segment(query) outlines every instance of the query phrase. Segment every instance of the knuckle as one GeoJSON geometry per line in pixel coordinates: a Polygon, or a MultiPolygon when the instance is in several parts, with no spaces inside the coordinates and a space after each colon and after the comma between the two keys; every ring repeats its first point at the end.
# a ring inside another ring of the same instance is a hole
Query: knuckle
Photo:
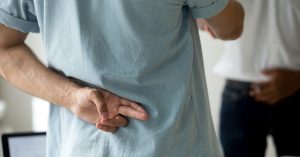
{"type": "Polygon", "coordinates": [[[89,94],[91,97],[95,97],[96,96],[98,91],[96,89],[92,89],[89,91],[89,94]]]}
{"type": "Polygon", "coordinates": [[[89,100],[93,100],[95,96],[92,91],[89,91],[87,95],[87,96],[89,100]]]}

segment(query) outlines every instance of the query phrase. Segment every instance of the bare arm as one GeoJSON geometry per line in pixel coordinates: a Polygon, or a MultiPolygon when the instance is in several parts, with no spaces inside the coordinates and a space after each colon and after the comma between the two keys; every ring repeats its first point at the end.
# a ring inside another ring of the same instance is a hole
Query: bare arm
{"type": "Polygon", "coordinates": [[[64,77],[57,74],[46,67],[38,60],[29,48],[24,42],[27,36],[27,34],[11,29],[0,24],[0,75],[17,87],[33,95],[41,98],[53,103],[58,104],[72,111],[78,117],[91,123],[96,124],[98,128],[105,131],[114,132],[119,126],[123,126],[127,124],[127,120],[123,117],[118,114],[142,120],[146,120],[148,117],[147,113],[136,103],[112,94],[102,89],[94,89],[86,87],[81,87],[64,77]],[[108,104],[109,102],[118,102],[118,104],[108,104]],[[111,101],[111,99],[117,100],[115,101],[111,101]]]}
{"type": "Polygon", "coordinates": [[[244,12],[243,8],[240,3],[235,0],[229,0],[229,2],[225,9],[217,15],[212,17],[208,19],[199,19],[197,20],[199,28],[208,31],[213,37],[218,38],[224,40],[233,40],[238,38],[242,34],[243,28],[244,12]]]}
{"type": "Polygon", "coordinates": [[[80,88],[77,85],[58,75],[51,71],[39,62],[27,45],[25,45],[24,41],[27,36],[27,34],[19,32],[1,25],[0,28],[0,74],[7,80],[16,86],[29,93],[33,95],[37,96],[54,103],[58,104],[62,104],[67,108],[71,107],[72,102],[68,100],[71,91],[80,88]]]}

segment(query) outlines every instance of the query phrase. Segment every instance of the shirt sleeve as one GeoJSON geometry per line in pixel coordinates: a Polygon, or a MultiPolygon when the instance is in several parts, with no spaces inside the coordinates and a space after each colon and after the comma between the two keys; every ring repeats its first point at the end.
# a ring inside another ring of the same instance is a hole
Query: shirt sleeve
{"type": "Polygon", "coordinates": [[[230,0],[186,0],[187,2],[187,4],[191,11],[193,17],[196,18],[209,18],[215,15],[216,15],[224,9],[229,1],[230,0]]]}
{"type": "Polygon", "coordinates": [[[31,32],[36,32],[36,33],[40,31],[35,11],[33,0],[0,0],[0,23],[6,25],[6,26],[26,33],[31,32]]]}

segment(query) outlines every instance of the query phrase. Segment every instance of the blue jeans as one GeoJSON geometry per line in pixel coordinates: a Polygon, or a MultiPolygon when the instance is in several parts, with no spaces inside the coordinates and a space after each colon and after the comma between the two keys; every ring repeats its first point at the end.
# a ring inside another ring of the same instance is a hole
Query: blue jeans
{"type": "Polygon", "coordinates": [[[256,102],[253,98],[248,95],[251,83],[247,83],[227,80],[222,98],[222,104],[220,120],[220,136],[225,156],[226,157],[264,157],[266,146],[266,136],[271,135],[275,144],[278,156],[287,155],[296,156],[300,156],[300,90],[292,96],[287,98],[272,106],[260,102],[256,102]]]}

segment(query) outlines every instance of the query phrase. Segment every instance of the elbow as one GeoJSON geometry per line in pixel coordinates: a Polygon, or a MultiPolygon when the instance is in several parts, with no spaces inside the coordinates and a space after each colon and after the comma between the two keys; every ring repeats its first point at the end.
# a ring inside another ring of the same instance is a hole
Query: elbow
{"type": "Polygon", "coordinates": [[[244,12],[242,12],[238,18],[235,19],[238,19],[235,23],[228,28],[230,29],[228,29],[222,33],[219,34],[220,39],[225,40],[235,40],[242,36],[244,28],[244,12]]]}
{"type": "Polygon", "coordinates": [[[223,22],[227,21],[227,28],[226,26],[220,34],[218,34],[220,39],[225,40],[235,40],[237,39],[242,35],[244,27],[244,23],[245,13],[243,8],[241,4],[235,1],[232,2],[235,2],[230,4],[232,4],[231,6],[235,9],[231,9],[234,11],[229,15],[231,15],[229,19],[223,21],[223,22]]]}
{"type": "Polygon", "coordinates": [[[241,26],[238,26],[231,30],[223,34],[219,34],[218,37],[219,39],[224,40],[235,40],[239,38],[239,36],[240,38],[243,32],[243,25],[239,25],[241,26]]]}
{"type": "Polygon", "coordinates": [[[241,37],[243,33],[243,26],[244,25],[240,26],[237,28],[235,30],[232,34],[231,36],[231,40],[235,40],[241,37]]]}

